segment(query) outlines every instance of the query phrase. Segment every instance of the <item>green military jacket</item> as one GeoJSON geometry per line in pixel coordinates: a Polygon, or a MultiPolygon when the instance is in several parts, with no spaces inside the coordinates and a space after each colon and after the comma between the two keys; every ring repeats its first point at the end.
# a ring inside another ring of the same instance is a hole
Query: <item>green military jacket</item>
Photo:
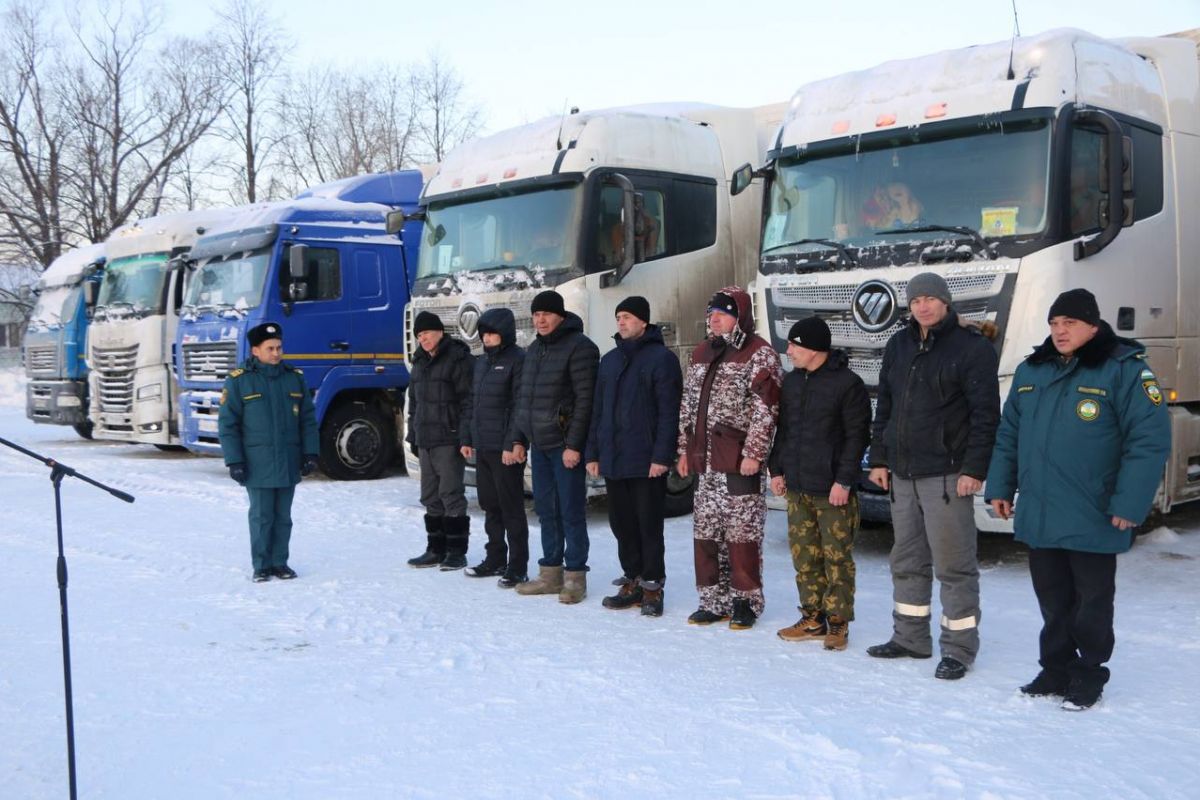
{"type": "Polygon", "coordinates": [[[1148,514],[1171,447],[1170,421],[1162,391],[1144,358],[1144,347],[1136,341],[1118,338],[1103,321],[1099,333],[1068,362],[1062,361],[1049,338],[1017,368],[1004,409],[987,478],[986,498],[1016,500],[1014,528],[1016,538],[1035,548],[1056,548],[1101,553],[1121,553],[1131,548],[1133,532],[1116,529],[1111,522],[1114,515],[1140,524],[1148,514]]]}
{"type": "Polygon", "coordinates": [[[227,377],[222,392],[219,416],[219,437],[226,465],[245,464],[248,472],[247,488],[285,488],[300,482],[300,468],[305,456],[319,454],[319,440],[314,406],[300,371],[287,364],[267,365],[252,356],[227,377]]]}

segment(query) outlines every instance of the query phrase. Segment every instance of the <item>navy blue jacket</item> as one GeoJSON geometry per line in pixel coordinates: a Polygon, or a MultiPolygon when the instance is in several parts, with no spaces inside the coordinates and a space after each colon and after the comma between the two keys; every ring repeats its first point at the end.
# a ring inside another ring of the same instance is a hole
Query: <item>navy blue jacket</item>
{"type": "Polygon", "coordinates": [[[648,476],[651,463],[670,465],[674,463],[682,385],[682,376],[679,360],[665,345],[659,327],[649,324],[641,337],[625,341],[615,334],[616,347],[602,357],[598,370],[592,410],[591,426],[585,458],[587,462],[599,461],[602,476],[613,479],[644,478],[648,476]]]}
{"type": "Polygon", "coordinates": [[[511,311],[504,308],[495,308],[484,311],[478,323],[500,334],[502,343],[494,348],[485,348],[484,355],[476,359],[473,379],[472,406],[463,437],[463,444],[486,452],[500,452],[511,449],[515,441],[525,445],[516,426],[514,413],[517,389],[522,373],[525,356],[524,350],[516,345],[515,321],[511,311]]]}

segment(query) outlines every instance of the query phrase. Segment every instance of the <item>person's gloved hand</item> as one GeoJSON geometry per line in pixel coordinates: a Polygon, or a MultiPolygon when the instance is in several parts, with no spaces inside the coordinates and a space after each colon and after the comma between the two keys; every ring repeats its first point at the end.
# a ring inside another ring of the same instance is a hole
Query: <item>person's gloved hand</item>
{"type": "Polygon", "coordinates": [[[237,483],[244,486],[247,480],[248,476],[247,470],[245,465],[240,463],[228,466],[230,477],[237,483]]]}
{"type": "Polygon", "coordinates": [[[308,476],[316,470],[318,466],[318,457],[313,455],[306,455],[302,464],[300,471],[302,476],[308,476]]]}

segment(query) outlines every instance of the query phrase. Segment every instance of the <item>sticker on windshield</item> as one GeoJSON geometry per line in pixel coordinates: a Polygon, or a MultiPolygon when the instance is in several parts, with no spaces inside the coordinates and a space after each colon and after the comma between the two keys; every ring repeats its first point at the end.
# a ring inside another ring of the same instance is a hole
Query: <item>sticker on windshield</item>
{"type": "Polygon", "coordinates": [[[1013,206],[1006,207],[985,207],[981,209],[981,226],[980,231],[983,236],[988,237],[1008,236],[1016,234],[1018,207],[1013,206]]]}

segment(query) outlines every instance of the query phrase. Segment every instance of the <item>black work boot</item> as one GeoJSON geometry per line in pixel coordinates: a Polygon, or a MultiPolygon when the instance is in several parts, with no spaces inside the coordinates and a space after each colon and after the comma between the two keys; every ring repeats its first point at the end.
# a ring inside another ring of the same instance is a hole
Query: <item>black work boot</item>
{"type": "Polygon", "coordinates": [[[729,619],[728,615],[723,615],[701,608],[689,615],[688,620],[688,624],[706,626],[729,619]]]}
{"type": "Polygon", "coordinates": [[[1063,672],[1056,672],[1042,669],[1032,681],[1020,687],[1020,691],[1023,695],[1031,697],[1065,697],[1068,687],[1068,676],[1063,672]]]}
{"type": "Polygon", "coordinates": [[[743,630],[752,628],[757,620],[757,616],[751,607],[750,601],[744,598],[734,599],[733,606],[733,613],[730,619],[729,628],[736,630],[743,630]]]}
{"type": "Polygon", "coordinates": [[[466,516],[460,517],[449,517],[443,518],[443,528],[445,532],[446,549],[445,554],[439,565],[441,571],[450,571],[464,568],[467,564],[466,555],[468,548],[470,518],[466,516]]]}
{"type": "Polygon", "coordinates": [[[967,665],[954,658],[949,656],[945,656],[940,661],[935,670],[935,677],[944,680],[957,680],[963,678],[968,670],[967,665]]]}
{"type": "Polygon", "coordinates": [[[426,568],[437,566],[443,558],[446,552],[445,535],[442,525],[443,518],[426,514],[424,518],[427,534],[427,548],[423,554],[407,561],[410,566],[421,568],[426,568]]]}
{"type": "Polygon", "coordinates": [[[923,654],[909,649],[894,641],[889,641],[882,644],[872,646],[867,649],[867,654],[872,657],[878,658],[893,659],[905,657],[917,659],[925,659],[930,658],[932,654],[923,654]]]}
{"type": "Polygon", "coordinates": [[[654,589],[644,586],[641,603],[641,616],[661,617],[663,613],[663,609],[664,599],[663,594],[664,590],[661,588],[654,589]]]}

